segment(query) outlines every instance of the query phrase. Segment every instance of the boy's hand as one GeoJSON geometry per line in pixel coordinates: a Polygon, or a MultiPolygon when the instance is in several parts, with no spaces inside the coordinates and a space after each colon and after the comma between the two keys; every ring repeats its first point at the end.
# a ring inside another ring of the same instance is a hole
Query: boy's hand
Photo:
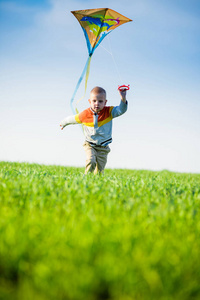
{"type": "Polygon", "coordinates": [[[63,130],[63,127],[60,123],[61,130],[63,130]]]}
{"type": "Polygon", "coordinates": [[[121,97],[121,100],[124,102],[126,102],[126,93],[127,89],[119,89],[119,93],[121,97]]]}

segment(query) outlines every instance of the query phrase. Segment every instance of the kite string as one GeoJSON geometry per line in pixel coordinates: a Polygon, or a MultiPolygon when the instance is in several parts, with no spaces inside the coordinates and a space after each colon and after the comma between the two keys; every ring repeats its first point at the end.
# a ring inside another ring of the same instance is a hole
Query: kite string
{"type": "Polygon", "coordinates": [[[110,54],[114,63],[116,71],[117,72],[119,81],[122,83],[122,79],[121,75],[119,71],[119,68],[118,67],[112,51],[110,39],[108,34],[107,38],[109,45],[109,50],[108,50],[100,44],[101,47],[110,54]]]}
{"type": "MultiPolygon", "coordinates": [[[[79,79],[70,102],[73,113],[78,113],[77,105],[78,105],[81,100],[85,97],[87,89],[88,77],[89,77],[90,69],[91,57],[93,56],[89,56],[86,63],[81,75],[79,79]],[[84,94],[81,98],[77,100],[75,109],[74,110],[73,104],[75,96],[80,85],[84,77],[85,75],[85,89],[84,94]]],[[[111,55],[112,58],[118,75],[120,82],[122,82],[122,80],[117,64],[113,54],[109,37],[108,36],[109,46],[110,49],[108,50],[101,45],[100,46],[111,55]]]]}

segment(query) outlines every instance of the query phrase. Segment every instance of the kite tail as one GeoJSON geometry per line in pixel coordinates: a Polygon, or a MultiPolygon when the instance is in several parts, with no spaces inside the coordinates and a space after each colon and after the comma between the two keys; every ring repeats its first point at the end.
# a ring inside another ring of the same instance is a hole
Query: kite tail
{"type": "MultiPolygon", "coordinates": [[[[90,69],[91,56],[89,56],[87,67],[85,81],[85,88],[84,95],[78,100],[77,100],[76,104],[77,106],[79,102],[85,97],[87,88],[87,84],[89,75],[90,69]]],[[[77,107],[76,110],[78,113],[77,107]]]]}
{"type": "Polygon", "coordinates": [[[90,55],[87,60],[85,66],[79,79],[73,94],[70,102],[71,107],[72,111],[74,114],[78,113],[78,109],[76,107],[74,110],[73,104],[75,96],[83,79],[86,73],[85,82],[85,89],[84,96],[80,98],[77,102],[77,104],[84,98],[86,93],[87,87],[87,83],[89,75],[90,68],[91,56],[92,55],[90,55]]]}

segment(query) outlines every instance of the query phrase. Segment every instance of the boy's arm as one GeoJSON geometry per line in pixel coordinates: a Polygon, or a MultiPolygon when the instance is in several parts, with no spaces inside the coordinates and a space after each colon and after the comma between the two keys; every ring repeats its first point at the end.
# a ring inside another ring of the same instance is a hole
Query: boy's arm
{"type": "Polygon", "coordinates": [[[127,102],[126,98],[126,94],[127,90],[125,89],[121,89],[123,90],[119,89],[119,93],[121,97],[122,102],[126,103],[127,102]]]}
{"type": "Polygon", "coordinates": [[[127,111],[127,106],[128,104],[126,98],[126,91],[128,90],[123,89],[125,90],[119,90],[120,96],[121,96],[121,100],[120,105],[113,108],[112,113],[112,117],[114,118],[119,116],[123,114],[127,111]]]}
{"type": "Polygon", "coordinates": [[[75,124],[79,124],[78,120],[77,116],[78,118],[78,115],[74,115],[66,117],[64,120],[62,120],[60,124],[61,130],[68,125],[75,124]]]}

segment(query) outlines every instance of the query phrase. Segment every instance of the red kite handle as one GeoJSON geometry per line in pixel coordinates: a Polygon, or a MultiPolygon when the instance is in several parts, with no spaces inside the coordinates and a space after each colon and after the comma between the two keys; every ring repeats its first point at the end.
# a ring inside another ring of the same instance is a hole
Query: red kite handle
{"type": "Polygon", "coordinates": [[[129,90],[130,89],[130,85],[120,85],[122,86],[118,86],[118,90],[122,91],[125,90],[129,90]]]}

